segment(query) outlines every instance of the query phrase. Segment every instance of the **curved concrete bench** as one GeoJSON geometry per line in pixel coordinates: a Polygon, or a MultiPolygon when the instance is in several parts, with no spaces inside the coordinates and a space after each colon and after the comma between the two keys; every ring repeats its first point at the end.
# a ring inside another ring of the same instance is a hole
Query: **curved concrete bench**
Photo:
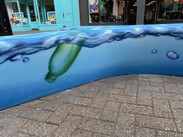
{"type": "Polygon", "coordinates": [[[67,29],[58,32],[54,32],[26,35],[0,37],[0,103],[0,109],[2,109],[51,94],[57,92],[61,91],[93,81],[104,78],[118,75],[135,74],[161,74],[183,76],[183,24],[174,24],[172,25],[122,26],[87,27],[79,27],[67,29]]]}

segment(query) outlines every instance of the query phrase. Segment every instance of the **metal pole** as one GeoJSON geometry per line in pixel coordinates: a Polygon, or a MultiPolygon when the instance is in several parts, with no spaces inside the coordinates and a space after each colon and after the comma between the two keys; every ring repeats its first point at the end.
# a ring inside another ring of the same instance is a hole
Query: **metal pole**
{"type": "Polygon", "coordinates": [[[159,16],[159,0],[157,0],[156,2],[156,6],[155,17],[154,22],[156,25],[157,21],[157,20],[159,16]]]}
{"type": "Polygon", "coordinates": [[[43,0],[43,11],[45,23],[47,21],[46,8],[45,4],[45,0],[43,0]]]}
{"type": "Polygon", "coordinates": [[[128,10],[129,12],[128,7],[128,2],[129,1],[125,0],[125,20],[124,21],[126,25],[129,23],[128,18],[128,10]]]}
{"type": "Polygon", "coordinates": [[[39,25],[40,23],[40,18],[39,11],[38,2],[39,1],[35,0],[35,5],[37,13],[38,23],[39,25]]]}
{"type": "Polygon", "coordinates": [[[137,0],[137,13],[136,20],[136,24],[144,24],[144,20],[145,8],[146,4],[145,6],[146,2],[146,0],[137,0]]]}
{"type": "Polygon", "coordinates": [[[43,4],[43,0],[41,0],[41,9],[42,19],[44,23],[46,22],[44,17],[43,4]]]}
{"type": "Polygon", "coordinates": [[[31,22],[30,11],[28,4],[28,2],[26,2],[26,10],[28,18],[28,24],[31,22]]]}
{"type": "Polygon", "coordinates": [[[101,12],[100,6],[101,0],[99,0],[98,3],[98,10],[99,20],[99,24],[101,21],[101,14],[100,10],[101,12]]]}
{"type": "Polygon", "coordinates": [[[34,13],[36,18],[36,22],[38,22],[38,18],[37,13],[35,0],[33,0],[34,13]]]}

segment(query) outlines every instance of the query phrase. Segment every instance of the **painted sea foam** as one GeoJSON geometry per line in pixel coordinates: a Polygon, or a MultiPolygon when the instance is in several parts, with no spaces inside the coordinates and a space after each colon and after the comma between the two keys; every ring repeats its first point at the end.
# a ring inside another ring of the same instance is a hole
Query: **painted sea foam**
{"type": "MultiPolygon", "coordinates": [[[[7,61],[16,61],[22,59],[23,62],[27,62],[29,59],[27,56],[38,52],[52,48],[62,43],[67,43],[74,44],[82,46],[89,48],[93,48],[101,45],[105,43],[110,43],[116,41],[120,41],[131,38],[136,39],[141,38],[147,36],[152,36],[157,37],[164,36],[173,37],[178,40],[182,40],[183,38],[183,25],[177,24],[173,24],[175,25],[150,25],[144,26],[146,25],[140,26],[142,25],[136,26],[109,26],[83,27],[77,27],[62,29],[61,31],[55,32],[51,32],[36,34],[26,35],[22,35],[11,37],[8,36],[0,37],[0,64],[1,64],[7,61]],[[83,45],[79,45],[81,40],[85,40],[85,43],[83,45]]],[[[168,53],[167,52],[167,56],[173,56],[178,53],[172,51],[172,54],[168,53]]]]}

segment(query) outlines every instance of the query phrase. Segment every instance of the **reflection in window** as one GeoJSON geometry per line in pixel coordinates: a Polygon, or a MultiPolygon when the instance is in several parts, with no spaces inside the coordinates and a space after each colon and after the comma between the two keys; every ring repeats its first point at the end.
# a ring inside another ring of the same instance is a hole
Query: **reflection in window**
{"type": "Polygon", "coordinates": [[[122,22],[123,20],[123,9],[124,7],[123,0],[88,0],[89,2],[89,23],[93,23],[100,22],[100,23],[105,22],[122,22]]]}
{"type": "Polygon", "coordinates": [[[155,23],[154,20],[155,22],[155,17],[156,3],[158,1],[152,0],[146,0],[145,14],[144,23],[145,24],[154,24],[155,23]]]}
{"type": "Polygon", "coordinates": [[[34,7],[33,3],[31,3],[29,4],[29,8],[30,12],[29,10],[30,14],[30,18],[32,22],[36,21],[35,10],[34,12],[34,7]]]}
{"type": "Polygon", "coordinates": [[[20,5],[20,12],[18,11],[18,7],[17,3],[13,2],[10,2],[6,3],[8,13],[10,21],[10,24],[14,26],[27,25],[28,25],[29,22],[28,21],[26,9],[25,4],[21,3],[19,3],[20,5]],[[22,20],[22,25],[21,23],[22,20]]]}
{"type": "Polygon", "coordinates": [[[39,6],[40,11],[39,9],[40,15],[41,23],[46,24],[56,24],[56,18],[54,5],[54,1],[52,0],[46,0],[45,3],[39,3],[40,8],[39,6]]]}
{"type": "Polygon", "coordinates": [[[159,14],[158,19],[159,21],[164,20],[178,20],[183,19],[183,0],[160,0],[159,7],[159,14]]]}

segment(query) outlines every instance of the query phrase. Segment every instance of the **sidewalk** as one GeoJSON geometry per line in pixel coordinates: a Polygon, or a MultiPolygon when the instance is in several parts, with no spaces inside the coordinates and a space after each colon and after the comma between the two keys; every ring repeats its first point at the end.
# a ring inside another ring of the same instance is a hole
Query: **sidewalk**
{"type": "Polygon", "coordinates": [[[183,137],[183,77],[164,76],[154,75],[130,75],[128,76],[121,76],[109,78],[97,81],[62,92],[41,98],[37,100],[14,107],[1,111],[0,112],[0,136],[3,137],[49,137],[95,137],[176,137],[183,137]]]}

